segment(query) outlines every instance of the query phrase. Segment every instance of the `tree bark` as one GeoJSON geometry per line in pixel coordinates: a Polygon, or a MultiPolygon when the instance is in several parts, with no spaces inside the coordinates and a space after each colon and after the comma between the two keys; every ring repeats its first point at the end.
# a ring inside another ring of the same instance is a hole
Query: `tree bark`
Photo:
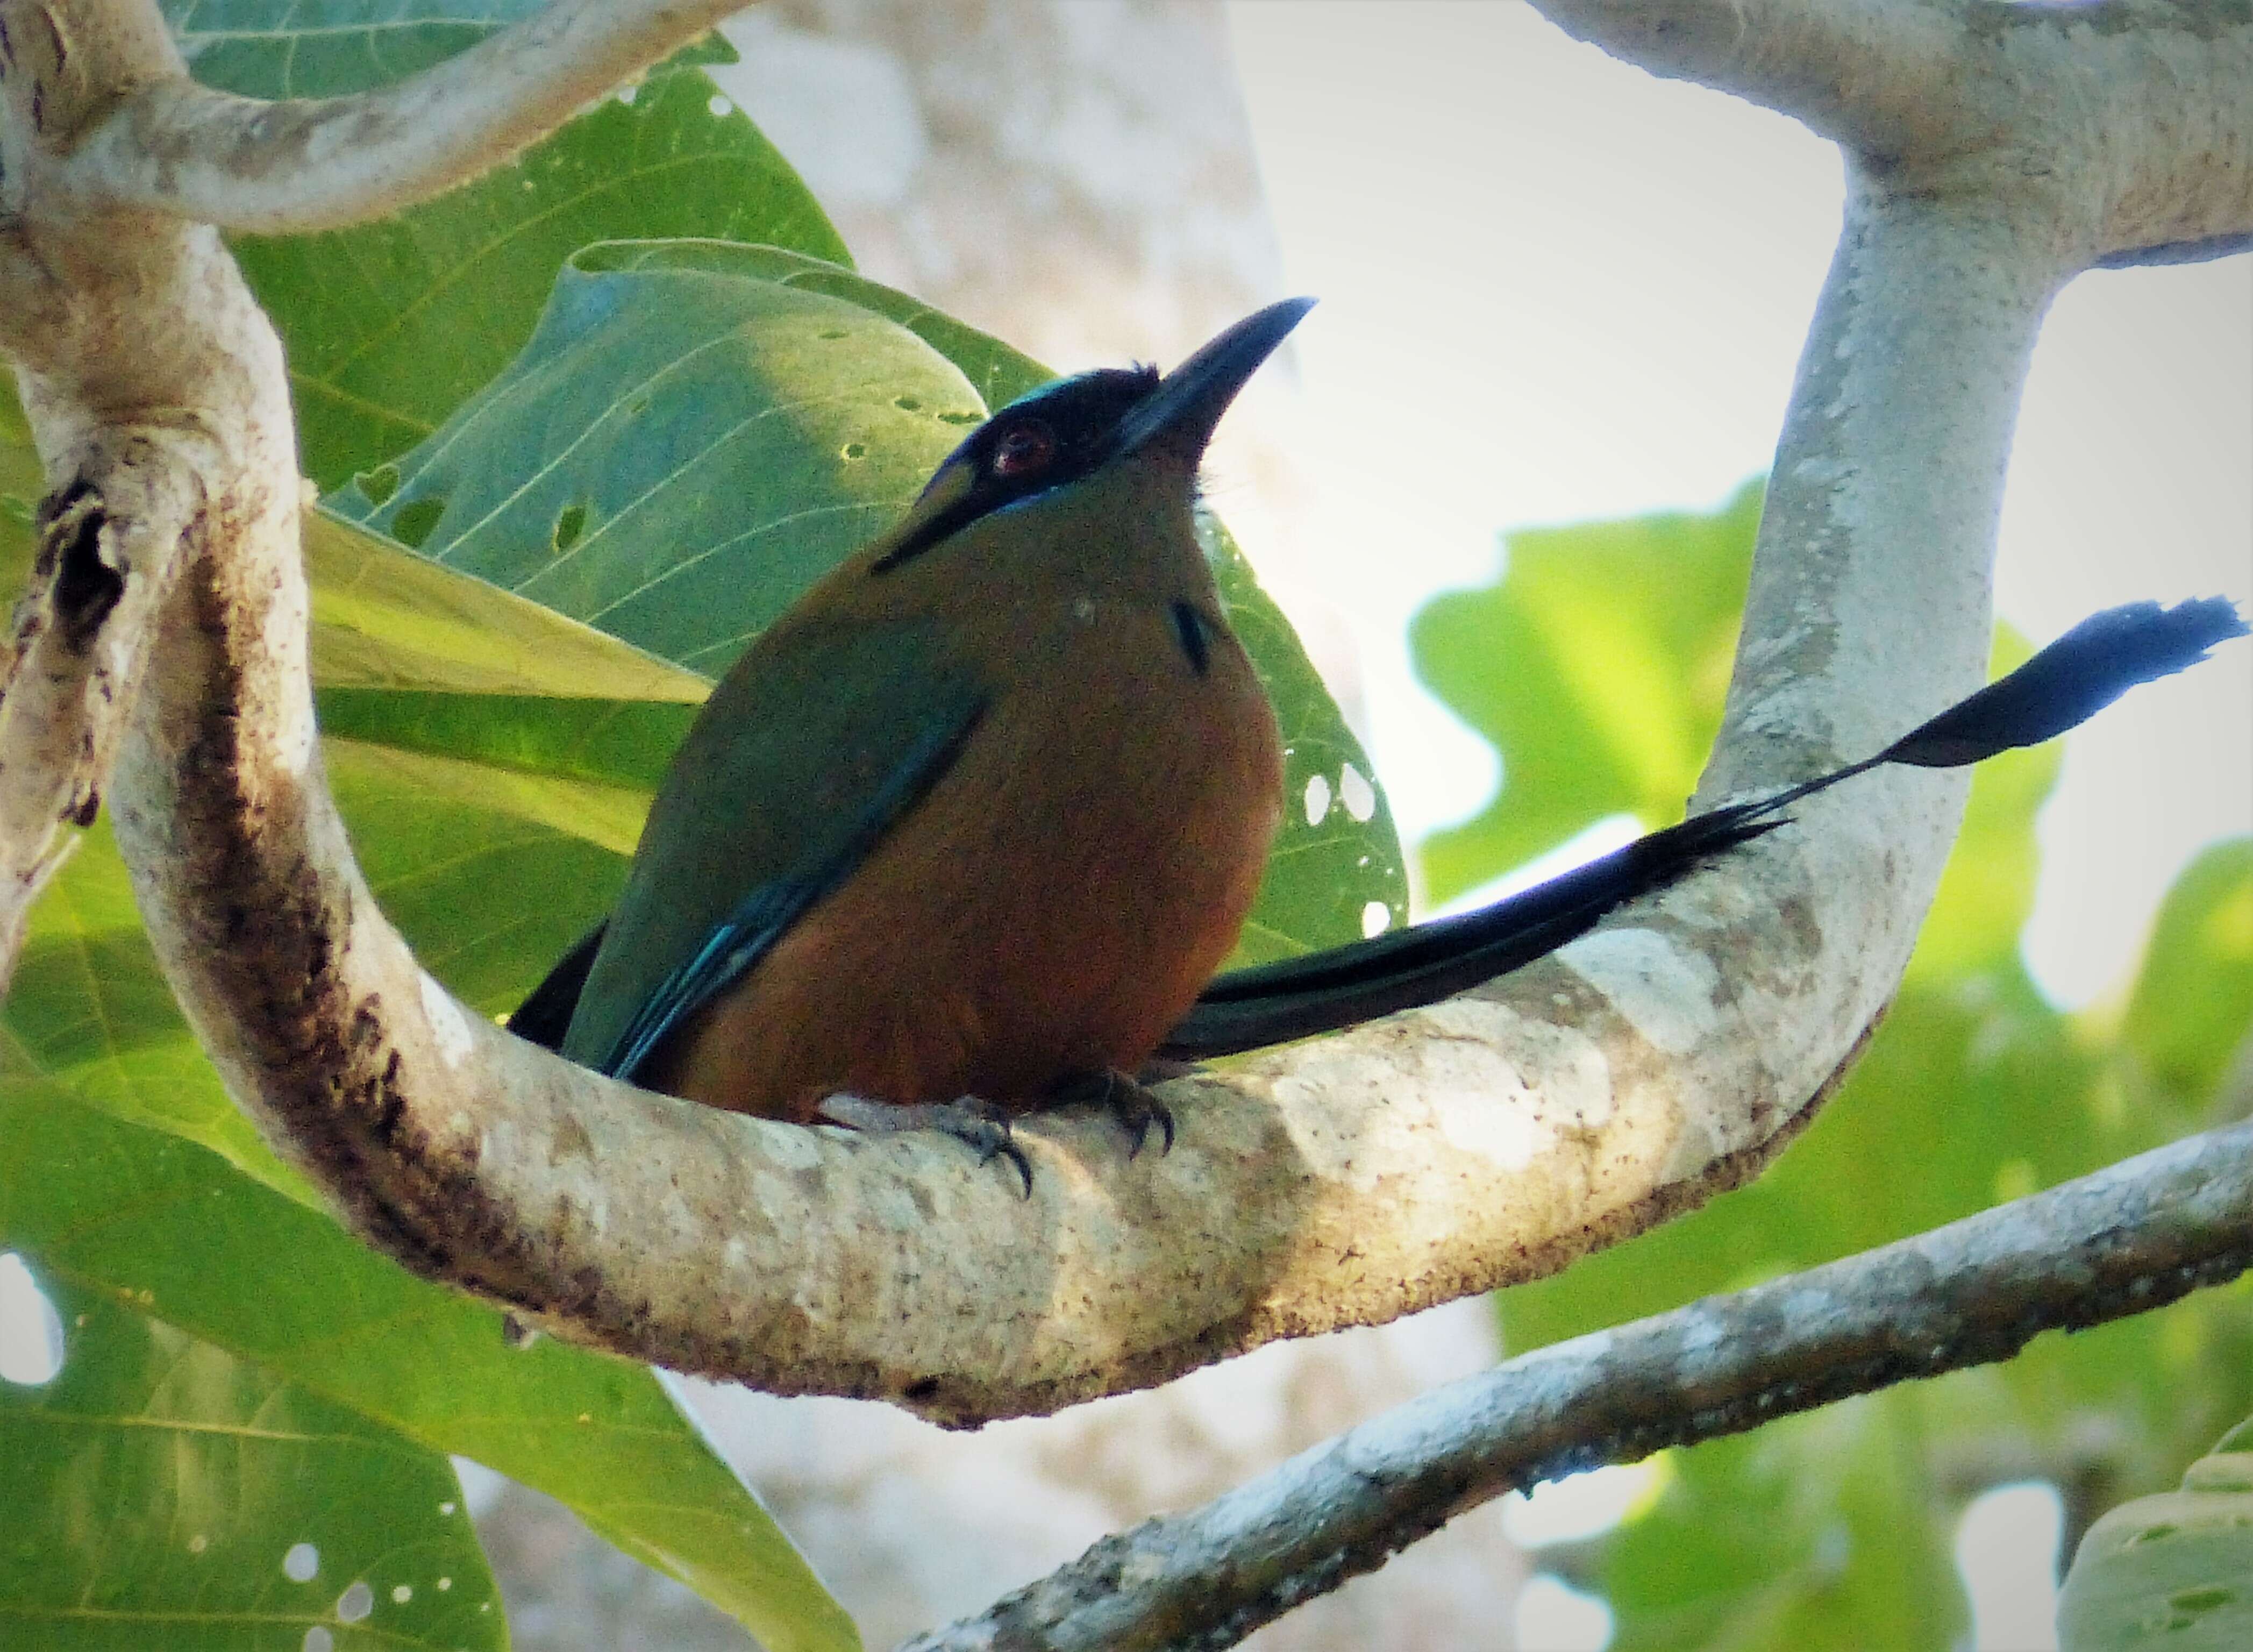
{"type": "MultiPolygon", "coordinates": [[[[1272,1338],[1371,1321],[1552,1270],[1752,1175],[1803,1122],[1891,994],[1946,849],[1962,784],[1926,775],[1873,777],[1756,847],[1532,968],[1456,999],[1171,1086],[1182,1146],[1129,1165],[1100,1123],[1059,1117],[1025,1133],[1039,1173],[1029,1202],[938,1142],[877,1141],[712,1113],[600,1079],[523,1046],[456,1005],[420,968],[369,900],[322,783],[306,686],[296,480],[278,352],[204,215],[324,223],[399,204],[337,171],[335,213],[269,218],[269,198],[204,185],[263,129],[256,105],[167,126],[160,115],[193,101],[147,3],[7,0],[9,224],[0,279],[37,300],[5,321],[62,512],[94,500],[114,545],[173,544],[181,570],[101,619],[90,646],[155,666],[87,719],[96,750],[128,719],[113,800],[158,954],[230,1087],[366,1235],[416,1267],[614,1350],[778,1389],[886,1397],[949,1422],[1009,1415],[1155,1381],[1272,1338]],[[87,458],[95,433],[149,443],[165,510],[143,506],[87,458]],[[141,165],[154,120],[175,167],[141,165]]],[[[1778,6],[1771,34],[1745,26],[1736,6],[1677,4],[1647,59],[1803,112],[1860,143],[1847,223],[1783,436],[1727,721],[1702,797],[1732,795],[1866,751],[1973,683],[1986,650],[1986,569],[2012,407],[2042,305],[2069,274],[2108,254],[2242,235],[2253,222],[2252,25],[2221,6],[1971,7],[1872,1],[1820,30],[1817,8],[1778,6]]],[[[415,174],[426,190],[498,157],[562,111],[534,97],[499,115],[442,68],[387,94],[471,157],[415,174]]],[[[648,4],[588,35],[529,21],[501,37],[549,59],[565,83],[623,73],[620,29],[645,57],[686,38],[708,14],[648,4]]],[[[51,821],[84,792],[10,760],[0,820],[51,821]]],[[[1634,51],[1650,8],[1556,3],[1555,16],[1634,51]]],[[[297,108],[290,131],[356,130],[338,110],[297,108]]]]}

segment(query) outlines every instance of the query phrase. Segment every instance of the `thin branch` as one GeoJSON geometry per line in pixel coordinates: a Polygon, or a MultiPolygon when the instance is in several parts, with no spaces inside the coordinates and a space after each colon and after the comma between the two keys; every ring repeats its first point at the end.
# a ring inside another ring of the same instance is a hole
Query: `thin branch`
{"type": "Polygon", "coordinates": [[[266,102],[214,91],[179,78],[149,86],[129,97],[73,152],[57,183],[62,196],[94,209],[136,208],[269,235],[331,228],[389,215],[481,175],[739,8],[742,0],[559,0],[440,64],[380,90],[327,99],[266,102]]]}
{"type": "Polygon", "coordinates": [[[1455,1516],[1496,1495],[1567,1473],[1750,1429],[1772,1418],[1895,1384],[2007,1358],[2043,1331],[2078,1329],[2151,1309],[2253,1267],[2253,1126],[2241,1125],[2169,1147],[1941,1229],[1783,1279],[1542,1349],[1428,1394],[1301,1455],[1193,1512],[1152,1518],[966,1621],[906,1643],[900,1652],[1106,1652],[1225,1647],[1296,1604],[1371,1569],[1455,1516]]]}

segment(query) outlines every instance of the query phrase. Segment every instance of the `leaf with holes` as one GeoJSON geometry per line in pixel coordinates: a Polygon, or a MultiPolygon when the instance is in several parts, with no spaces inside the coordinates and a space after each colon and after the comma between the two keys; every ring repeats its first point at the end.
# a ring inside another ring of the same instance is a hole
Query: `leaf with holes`
{"type": "Polygon", "coordinates": [[[2253,1644],[2253,1422],[2241,1425],[2186,1471],[2180,1489],[2132,1500],[2108,1512],[2082,1537],[2061,1593],[2057,1621],[2061,1652],[2238,1652],[2253,1644]]]}
{"type": "MultiPolygon", "coordinates": [[[[841,261],[847,254],[833,227],[787,163],[694,64],[733,57],[717,38],[650,72],[628,101],[611,97],[478,179],[382,221],[305,237],[236,237],[234,248],[255,292],[281,331],[288,352],[304,469],[328,487],[416,443],[511,359],[529,336],[558,266],[574,248],[611,236],[714,234],[784,245],[841,261]]],[[[222,89],[266,98],[339,95],[386,84],[438,62],[541,7],[535,0],[452,0],[442,9],[391,0],[168,0],[165,10],[198,79],[222,89]]]]}
{"type": "MultiPolygon", "coordinates": [[[[624,1551],[682,1580],[733,1614],[776,1652],[844,1652],[859,1645],[853,1628],[750,1492],[679,1411],[650,1369],[543,1339],[527,1349],[508,1345],[498,1311],[413,1277],[319,1215],[248,1180],[199,1147],[83,1105],[10,1062],[0,1065],[0,1245],[22,1251],[42,1278],[136,1308],[322,1400],[355,1412],[427,1450],[466,1455],[562,1501],[624,1551]]],[[[10,1467],[11,1520],[20,1507],[10,1467]]]]}
{"type": "MultiPolygon", "coordinates": [[[[943,456],[987,413],[986,394],[1011,399],[1048,376],[1019,352],[847,270],[784,250],[703,241],[596,246],[572,258],[533,342],[516,363],[423,446],[334,499],[340,512],[415,545],[435,560],[488,579],[700,671],[718,671],[827,570],[896,517],[943,456]]],[[[1367,761],[1283,619],[1217,529],[1210,547],[1224,599],[1275,704],[1290,754],[1287,784],[1293,805],[1236,961],[1253,961],[1348,940],[1406,917],[1405,882],[1389,813],[1367,761]]]]}
{"type": "Polygon", "coordinates": [[[49,1286],[65,1327],[61,1372],[41,1387],[0,1383],[0,1460],[8,1464],[9,1515],[0,1546],[0,1643],[55,1652],[102,1652],[160,1645],[175,1652],[377,1652],[377,1649],[504,1649],[509,1642],[499,1597],[446,1454],[98,1293],[59,1281],[49,1286]]]}

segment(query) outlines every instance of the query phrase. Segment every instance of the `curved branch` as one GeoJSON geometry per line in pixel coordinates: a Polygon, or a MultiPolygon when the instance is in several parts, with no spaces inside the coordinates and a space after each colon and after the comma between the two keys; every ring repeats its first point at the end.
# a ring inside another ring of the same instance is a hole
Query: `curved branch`
{"type": "Polygon", "coordinates": [[[131,94],[73,153],[56,182],[63,196],[90,207],[144,209],[238,230],[275,234],[325,230],[391,214],[479,176],[737,9],[741,0],[561,0],[439,64],[380,90],[326,99],[264,101],[214,91],[177,77],[131,94]]]}
{"type": "MultiPolygon", "coordinates": [[[[1272,1338],[1376,1321],[1553,1269],[1752,1175],[1804,1119],[1893,993],[1946,853],[1964,785],[1928,773],[1875,775],[1805,807],[1803,821],[1529,969],[1461,997],[1172,1085],[1182,1145],[1130,1163],[1106,1123],[1064,1115],[1023,1133],[1040,1170],[1030,1202],[945,1141],[874,1140],[714,1112],[615,1084],[530,1049],[460,1007],[422,971],[367,895],[321,777],[306,674],[296,478],[279,352],[209,229],[173,226],[134,245],[162,278],[89,288],[85,326],[10,347],[46,352],[41,435],[161,404],[226,435],[207,454],[171,453],[210,503],[194,532],[113,788],[118,830],[159,957],[232,1091],[373,1240],[421,1270],[511,1305],[557,1332],[647,1359],[785,1391],[883,1396],[951,1422],[1009,1415],[1151,1382],[1272,1338]]],[[[2049,131],[2045,103],[1979,153],[1860,161],[1772,480],[1726,725],[1703,792],[1743,792],[1871,752],[1977,681],[1989,645],[1988,564],[2018,387],[2047,299],[2121,222],[2122,181],[2165,171],[2131,155],[2229,125],[2211,108],[2056,155],[2054,173],[2026,182],[2025,133],[2049,131]]],[[[116,224],[83,197],[38,220],[43,268],[115,255],[116,224]]],[[[363,207],[387,197],[351,162],[338,187],[363,207]]]]}
{"type": "Polygon", "coordinates": [[[1933,1231],[1754,1287],[1544,1349],[1433,1391],[1308,1452],[1196,1510],[1157,1517],[1116,1537],[973,1618],[906,1643],[899,1652],[966,1652],[1002,1645],[1031,1652],[1068,1652],[1227,1645],[1300,1602],[1365,1572],[1476,1503],[1551,1477],[1732,1433],[1860,1392],[2010,1357],[2042,1331],[2082,1328],[2157,1307],[2253,1268],[2253,1125],[2192,1139],[1933,1231]]]}
{"type": "MultiPolygon", "coordinates": [[[[1548,959],[1478,993],[1170,1086],[1182,1137],[1172,1154],[1129,1161],[1106,1120],[1061,1116],[1022,1133],[1037,1168],[1032,1200],[944,1140],[875,1140],[714,1112],[615,1084],[530,1050],[456,1007],[421,971],[367,898],[303,740],[302,587],[293,542],[244,540],[200,566],[119,774],[117,825],[160,957],[231,1085],[387,1250],[560,1332],[669,1365],[778,1390],[881,1396],[955,1423],[1032,1411],[1154,1381],[1272,1338],[1376,1321],[1548,1271],[1749,1175],[1796,1126],[1890,996],[1946,853],[1962,782],[1923,773],[1871,778],[1745,856],[1548,959]]],[[[2017,381],[2055,271],[2026,271],[2005,229],[1867,196],[1835,271],[1762,536],[1740,674],[1715,784],[1742,790],[1873,749],[1978,680],[1989,640],[1984,574],[2017,381]],[[1936,362],[1960,386],[1943,418],[1929,417],[1936,362]]]]}

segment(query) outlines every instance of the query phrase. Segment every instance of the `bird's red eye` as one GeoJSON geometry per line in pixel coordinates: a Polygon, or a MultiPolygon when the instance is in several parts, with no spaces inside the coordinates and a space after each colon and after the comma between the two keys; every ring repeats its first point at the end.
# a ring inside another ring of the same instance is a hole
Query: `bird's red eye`
{"type": "Polygon", "coordinates": [[[1033,475],[1047,466],[1056,452],[1056,439],[1048,426],[1036,421],[1016,424],[1002,434],[994,448],[989,465],[990,473],[998,477],[1013,478],[1033,475]]]}

